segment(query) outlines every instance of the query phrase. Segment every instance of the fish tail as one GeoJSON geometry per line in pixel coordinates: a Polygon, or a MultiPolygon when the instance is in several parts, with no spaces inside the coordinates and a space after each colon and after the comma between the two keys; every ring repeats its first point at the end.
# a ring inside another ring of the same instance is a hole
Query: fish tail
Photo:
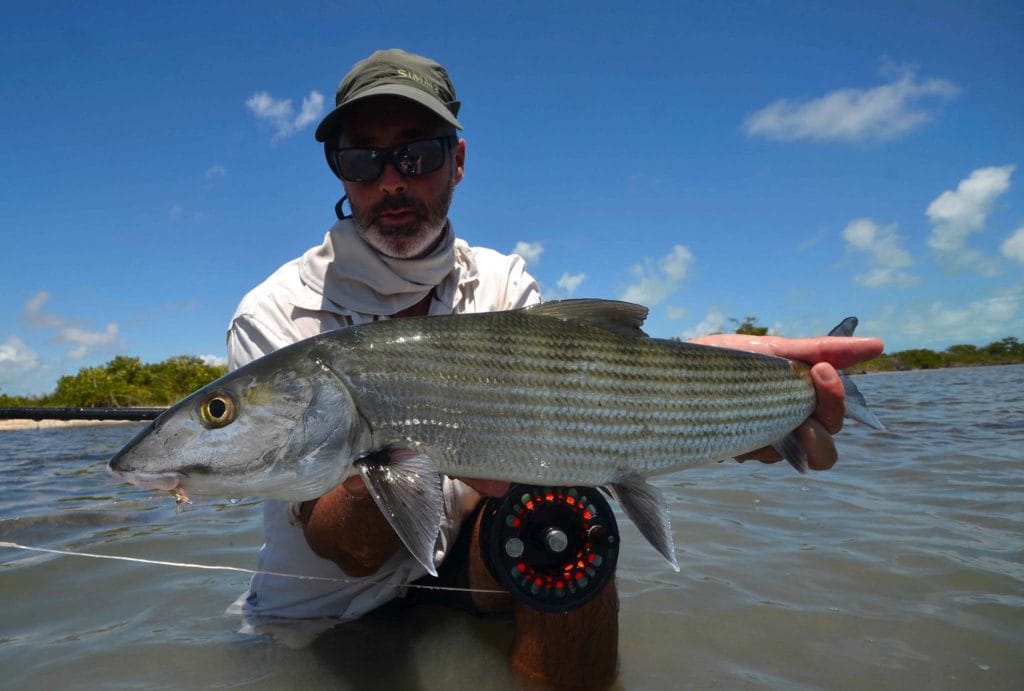
{"type": "MultiPolygon", "coordinates": [[[[850,377],[843,370],[838,370],[838,374],[843,385],[845,394],[846,416],[877,430],[885,430],[884,426],[870,409],[865,399],[850,377]]],[[[856,317],[851,316],[845,319],[829,332],[828,336],[851,337],[859,322],[856,317]]]]}
{"type": "MultiPolygon", "coordinates": [[[[870,409],[865,399],[851,378],[843,370],[836,370],[844,388],[845,398],[845,416],[851,418],[876,430],[885,430],[884,426],[870,409]]],[[[771,446],[800,473],[806,473],[809,468],[806,453],[794,431],[771,446]]],[[[859,322],[857,318],[852,316],[843,320],[829,332],[828,336],[851,337],[859,322]]]]}

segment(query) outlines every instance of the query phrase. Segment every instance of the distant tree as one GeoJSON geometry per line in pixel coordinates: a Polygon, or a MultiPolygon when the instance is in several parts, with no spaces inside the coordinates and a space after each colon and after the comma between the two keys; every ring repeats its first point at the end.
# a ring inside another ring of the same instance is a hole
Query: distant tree
{"type": "Polygon", "coordinates": [[[0,393],[0,407],[22,407],[26,406],[39,405],[39,403],[28,397],[22,396],[11,396],[7,394],[0,393]]]}
{"type": "Polygon", "coordinates": [[[985,354],[1001,359],[1013,357],[1021,357],[1024,353],[1024,344],[1022,344],[1014,337],[1008,337],[999,341],[988,344],[983,350],[985,354]]]}
{"type": "Polygon", "coordinates": [[[941,354],[931,350],[925,349],[913,349],[909,350],[901,351],[893,355],[900,369],[928,369],[937,368],[945,366],[946,361],[941,354]]]}
{"type": "Polygon", "coordinates": [[[118,356],[103,366],[82,368],[76,375],[67,375],[59,378],[55,392],[48,398],[47,404],[62,406],[137,406],[170,404],[226,373],[226,366],[210,365],[193,356],[179,356],[154,364],[143,364],[138,357],[118,356]]]}
{"type": "Polygon", "coordinates": [[[729,317],[729,321],[738,325],[734,333],[747,335],[762,336],[766,335],[769,331],[768,327],[764,327],[757,325],[757,316],[747,316],[742,321],[738,319],[729,317]]]}
{"type": "Polygon", "coordinates": [[[212,365],[195,356],[178,356],[150,366],[152,375],[151,392],[154,399],[162,403],[171,403],[225,374],[228,369],[223,365],[212,365]]]}
{"type": "Polygon", "coordinates": [[[947,348],[946,352],[955,357],[969,358],[976,357],[978,353],[978,347],[970,344],[956,344],[958,345],[953,345],[947,348]]]}

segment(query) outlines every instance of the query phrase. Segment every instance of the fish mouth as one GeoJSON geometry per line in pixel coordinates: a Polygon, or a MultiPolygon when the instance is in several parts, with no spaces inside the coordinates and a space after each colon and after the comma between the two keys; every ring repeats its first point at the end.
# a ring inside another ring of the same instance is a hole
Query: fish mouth
{"type": "Polygon", "coordinates": [[[185,476],[176,472],[153,473],[119,470],[111,466],[107,468],[110,473],[124,482],[144,488],[171,491],[175,490],[180,487],[185,476]]]}

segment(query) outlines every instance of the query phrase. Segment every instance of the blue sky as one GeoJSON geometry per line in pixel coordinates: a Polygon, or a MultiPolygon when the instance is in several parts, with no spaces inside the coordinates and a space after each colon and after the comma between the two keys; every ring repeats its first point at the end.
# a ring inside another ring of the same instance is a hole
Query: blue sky
{"type": "Polygon", "coordinates": [[[460,98],[469,158],[451,213],[457,232],[471,243],[523,254],[547,297],[628,298],[651,306],[648,330],[653,336],[690,336],[734,327],[727,319],[755,315],[778,334],[820,335],[849,313],[861,317],[860,334],[882,336],[889,351],[1024,337],[1024,4],[944,2],[394,3],[228,3],[43,2],[6,7],[0,33],[0,172],[0,393],[50,392],[58,377],[127,353],[152,363],[180,353],[223,358],[225,328],[241,296],[275,268],[321,240],[341,191],[311,133],[348,67],[377,48],[400,47],[433,57],[449,67],[460,98]]]}

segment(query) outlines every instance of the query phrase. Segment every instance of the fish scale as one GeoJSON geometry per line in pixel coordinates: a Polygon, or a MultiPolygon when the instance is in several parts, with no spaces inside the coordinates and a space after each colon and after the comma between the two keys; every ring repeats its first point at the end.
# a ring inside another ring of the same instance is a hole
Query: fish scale
{"type": "Polygon", "coordinates": [[[499,477],[522,482],[603,484],[626,471],[647,475],[675,467],[721,459],[769,444],[805,420],[815,406],[815,393],[806,370],[782,359],[657,339],[629,337],[584,324],[514,312],[460,316],[457,325],[446,319],[396,320],[359,337],[359,348],[350,348],[339,338],[338,368],[364,417],[372,421],[374,441],[382,445],[413,442],[449,474],[482,478],[499,477]]]}

